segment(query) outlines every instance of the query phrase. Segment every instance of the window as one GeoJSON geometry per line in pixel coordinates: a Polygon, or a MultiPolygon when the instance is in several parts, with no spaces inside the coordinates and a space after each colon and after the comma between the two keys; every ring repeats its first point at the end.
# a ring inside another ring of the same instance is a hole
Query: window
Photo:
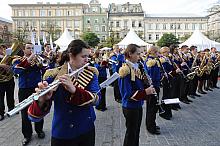
{"type": "Polygon", "coordinates": [[[181,24],[176,24],[176,28],[179,29],[181,29],[181,24]]]}
{"type": "Polygon", "coordinates": [[[152,40],[152,35],[150,33],[148,36],[148,40],[152,40]]]}
{"type": "Polygon", "coordinates": [[[159,24],[155,24],[156,26],[155,25],[156,28],[154,29],[158,30],[159,28],[159,24]]]}
{"type": "Polygon", "coordinates": [[[113,23],[115,22],[111,21],[110,23],[110,27],[113,27],[113,23]]]}
{"type": "Polygon", "coordinates": [[[195,24],[192,24],[192,30],[195,30],[195,24]]]}
{"type": "Polygon", "coordinates": [[[71,11],[67,11],[67,16],[71,16],[72,15],[71,11]]]}
{"type": "Polygon", "coordinates": [[[106,23],[105,18],[102,18],[102,23],[106,23]]]}
{"type": "Polygon", "coordinates": [[[52,16],[52,12],[50,11],[48,11],[48,16],[52,16]]]}
{"type": "Polygon", "coordinates": [[[87,23],[90,24],[90,19],[87,19],[87,23]]]}
{"type": "Polygon", "coordinates": [[[37,27],[36,22],[37,21],[33,21],[32,24],[33,27],[37,27]]]}
{"type": "Polygon", "coordinates": [[[18,10],[18,16],[23,16],[23,13],[22,15],[23,11],[22,10],[18,10]]]}
{"type": "Polygon", "coordinates": [[[29,10],[25,10],[24,13],[25,16],[29,16],[29,10]]]}
{"type": "Polygon", "coordinates": [[[80,21],[79,20],[75,20],[74,23],[74,27],[76,28],[80,28],[80,21]]]}
{"type": "Polygon", "coordinates": [[[92,12],[97,12],[98,8],[97,10],[97,7],[93,7],[92,10],[92,12]]]}
{"type": "Polygon", "coordinates": [[[67,20],[66,24],[68,28],[69,26],[69,28],[72,27],[72,21],[71,20],[67,20]]]}
{"type": "Polygon", "coordinates": [[[142,27],[142,22],[140,21],[139,20],[138,27],[142,27]]]}
{"type": "Polygon", "coordinates": [[[132,27],[135,27],[135,21],[132,21],[132,27]]]}
{"type": "Polygon", "coordinates": [[[61,27],[61,21],[56,20],[58,21],[55,22],[55,24],[57,27],[61,27]]]}
{"type": "Polygon", "coordinates": [[[152,24],[149,24],[149,30],[152,30],[152,24]]]}
{"type": "Polygon", "coordinates": [[[46,16],[46,11],[44,10],[40,10],[40,16],[46,16]]]}
{"type": "Polygon", "coordinates": [[[105,41],[106,40],[106,36],[102,36],[102,41],[105,41]]]}
{"type": "Polygon", "coordinates": [[[120,37],[118,32],[117,34],[116,32],[116,38],[119,38],[120,37]]]}
{"type": "Polygon", "coordinates": [[[203,28],[203,24],[201,22],[199,25],[199,29],[202,30],[203,28]]]}
{"type": "Polygon", "coordinates": [[[40,27],[43,28],[46,26],[46,21],[40,21],[40,27]]]}
{"type": "Polygon", "coordinates": [[[163,30],[164,30],[168,29],[166,28],[166,24],[163,24],[163,30]]]}
{"type": "Polygon", "coordinates": [[[170,30],[175,29],[175,25],[174,24],[170,24],[170,29],[172,29],[170,30]]]}
{"type": "Polygon", "coordinates": [[[61,10],[56,10],[56,16],[61,16],[61,10]]]}
{"type": "Polygon", "coordinates": [[[156,40],[159,40],[159,34],[156,34],[156,40]]]}
{"type": "Polygon", "coordinates": [[[98,23],[98,19],[95,19],[94,23],[95,22],[96,25],[98,23]]]}
{"type": "Polygon", "coordinates": [[[105,32],[106,31],[106,27],[104,26],[102,26],[102,32],[105,32]]]}
{"type": "Polygon", "coordinates": [[[188,24],[185,24],[185,30],[188,30],[188,24]]]}
{"type": "Polygon", "coordinates": [[[97,26],[95,26],[95,31],[98,32],[99,31],[99,27],[97,26]]]}
{"type": "Polygon", "coordinates": [[[118,21],[116,21],[116,27],[120,27],[120,22],[118,21]]]}
{"type": "Polygon", "coordinates": [[[31,16],[36,16],[36,14],[35,10],[31,10],[31,16]]]}

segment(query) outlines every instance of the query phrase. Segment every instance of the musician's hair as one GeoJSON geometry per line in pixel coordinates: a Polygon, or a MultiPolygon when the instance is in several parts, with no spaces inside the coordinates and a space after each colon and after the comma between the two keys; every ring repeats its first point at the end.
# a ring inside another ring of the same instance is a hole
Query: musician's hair
{"type": "Polygon", "coordinates": [[[147,50],[147,54],[148,52],[150,54],[153,49],[154,51],[154,49],[158,51],[158,47],[154,46],[149,46],[151,47],[147,50]]]}
{"type": "Polygon", "coordinates": [[[82,49],[89,49],[90,47],[83,41],[78,39],[76,40],[70,41],[72,42],[68,45],[67,52],[73,54],[71,55],[75,56],[81,52],[82,52],[82,49]]]}
{"type": "Polygon", "coordinates": [[[43,46],[46,47],[47,45],[51,45],[48,43],[47,43],[43,46]]]}
{"type": "Polygon", "coordinates": [[[126,59],[129,58],[130,58],[129,53],[133,54],[134,53],[136,52],[138,48],[140,48],[138,45],[134,44],[129,44],[125,50],[124,53],[126,59]]]}

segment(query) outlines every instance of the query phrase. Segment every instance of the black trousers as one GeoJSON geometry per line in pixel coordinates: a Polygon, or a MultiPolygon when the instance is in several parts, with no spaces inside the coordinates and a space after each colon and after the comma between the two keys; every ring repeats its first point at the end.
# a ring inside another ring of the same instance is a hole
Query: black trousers
{"type": "Polygon", "coordinates": [[[11,79],[11,80],[4,82],[0,83],[0,115],[4,115],[5,111],[5,106],[4,102],[5,92],[6,94],[6,98],[8,109],[8,111],[12,110],[14,107],[14,89],[15,85],[14,78],[11,79]]]}
{"type": "Polygon", "coordinates": [[[196,76],[191,80],[190,79],[189,86],[189,95],[195,95],[197,90],[198,82],[198,76],[194,75],[196,76]]]}
{"type": "MultiPolygon", "coordinates": [[[[171,93],[170,95],[171,91],[171,87],[170,82],[166,79],[165,78],[162,82],[163,86],[163,94],[162,99],[170,99],[171,97],[171,93]]],[[[172,117],[171,105],[162,104],[161,106],[165,112],[163,114],[159,114],[167,117],[172,117]]]]}
{"type": "Polygon", "coordinates": [[[119,80],[115,80],[114,83],[114,96],[116,101],[121,101],[122,99],[119,88],[118,81],[119,80]]]}
{"type": "Polygon", "coordinates": [[[187,97],[189,90],[189,82],[186,81],[182,75],[181,77],[180,81],[181,79],[180,86],[180,100],[187,100],[188,98],[187,97]]]}
{"type": "Polygon", "coordinates": [[[95,146],[95,129],[92,130],[76,138],[72,139],[59,139],[52,137],[51,140],[51,146],[95,146]]]}
{"type": "Polygon", "coordinates": [[[125,118],[126,122],[126,131],[125,135],[124,142],[123,146],[139,146],[139,139],[140,129],[142,118],[142,116],[143,112],[142,107],[137,109],[132,109],[124,108],[123,106],[122,111],[123,109],[123,114],[125,118]]]}
{"type": "Polygon", "coordinates": [[[217,87],[218,77],[219,67],[217,67],[214,71],[213,69],[213,74],[211,78],[212,82],[212,86],[215,87],[217,87]]]}
{"type": "MultiPolygon", "coordinates": [[[[106,107],[106,88],[105,88],[101,90],[101,98],[98,105],[95,107],[98,109],[105,109],[106,107]]],[[[99,80],[99,84],[100,84],[106,80],[108,78],[104,77],[99,77],[98,80],[99,80]]]]}
{"type": "MultiPolygon", "coordinates": [[[[30,138],[32,135],[32,126],[31,122],[28,118],[28,113],[27,115],[28,107],[24,108],[21,112],[22,124],[22,134],[23,134],[25,138],[30,138]]],[[[22,102],[24,100],[33,93],[35,92],[35,89],[33,88],[19,88],[18,96],[19,98],[19,102],[22,102]]],[[[35,129],[36,133],[38,133],[42,131],[43,127],[43,125],[44,121],[42,120],[33,124],[35,124],[35,129]]]]}
{"type": "MultiPolygon", "coordinates": [[[[151,98],[149,99],[151,100],[147,100],[146,103],[147,107],[146,112],[146,117],[145,121],[147,130],[152,131],[152,132],[156,131],[156,114],[158,110],[157,103],[157,99],[153,97],[151,98]]],[[[159,96],[160,88],[158,87],[154,87],[157,93],[158,98],[159,96]]]]}

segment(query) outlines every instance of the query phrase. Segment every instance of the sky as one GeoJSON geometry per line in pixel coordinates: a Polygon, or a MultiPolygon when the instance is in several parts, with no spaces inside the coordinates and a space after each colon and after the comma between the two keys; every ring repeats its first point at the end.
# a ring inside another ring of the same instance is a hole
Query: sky
{"type": "MultiPolygon", "coordinates": [[[[124,3],[128,2],[136,4],[137,3],[142,3],[142,6],[144,10],[147,14],[165,14],[163,13],[170,14],[184,14],[188,13],[193,14],[204,16],[207,14],[207,9],[209,8],[218,2],[220,3],[220,0],[119,0],[99,0],[103,7],[107,8],[109,3],[123,4],[124,3]]],[[[38,2],[42,2],[47,3],[45,2],[55,3],[59,2],[64,3],[68,2],[77,3],[83,3],[87,4],[91,1],[89,0],[45,0],[47,1],[39,0],[1,0],[0,5],[0,17],[2,17],[11,20],[11,7],[7,5],[10,4],[28,4],[32,3],[36,4],[38,2]]]]}

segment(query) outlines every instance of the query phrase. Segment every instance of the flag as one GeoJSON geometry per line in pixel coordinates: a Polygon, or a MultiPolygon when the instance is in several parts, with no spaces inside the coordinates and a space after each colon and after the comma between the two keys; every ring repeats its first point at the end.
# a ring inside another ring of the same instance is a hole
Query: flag
{"type": "Polygon", "coordinates": [[[44,32],[43,34],[43,40],[44,46],[47,42],[44,32]]]}
{"type": "Polygon", "coordinates": [[[41,45],[40,41],[40,37],[38,35],[38,45],[41,45]]]}
{"type": "Polygon", "coordinates": [[[35,45],[35,41],[34,34],[31,30],[31,42],[34,46],[35,45]]]}

